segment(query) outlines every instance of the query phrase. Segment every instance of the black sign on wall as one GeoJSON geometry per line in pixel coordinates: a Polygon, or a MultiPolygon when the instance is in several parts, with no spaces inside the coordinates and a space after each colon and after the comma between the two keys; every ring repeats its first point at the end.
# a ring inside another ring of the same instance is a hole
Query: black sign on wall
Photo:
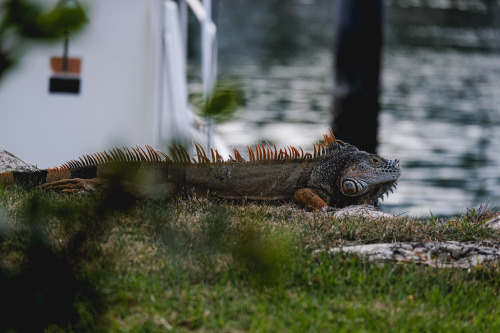
{"type": "Polygon", "coordinates": [[[50,64],[53,74],[49,80],[49,93],[61,93],[80,94],[80,88],[81,58],[70,58],[68,55],[68,51],[69,39],[67,33],[64,42],[64,52],[62,57],[50,57],[50,64]]]}

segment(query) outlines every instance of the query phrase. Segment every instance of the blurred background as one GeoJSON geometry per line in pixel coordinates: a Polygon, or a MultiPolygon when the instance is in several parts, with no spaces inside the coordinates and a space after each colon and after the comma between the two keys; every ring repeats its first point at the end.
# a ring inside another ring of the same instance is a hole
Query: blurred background
{"type": "MultiPolygon", "coordinates": [[[[397,189],[383,204],[383,208],[396,214],[425,215],[432,214],[442,216],[458,214],[489,200],[497,211],[500,206],[500,0],[395,0],[385,2],[384,42],[382,60],[378,153],[387,158],[402,160],[403,172],[397,189]]],[[[246,145],[262,141],[275,142],[279,145],[298,145],[308,150],[312,150],[312,143],[328,131],[333,82],[332,78],[333,14],[335,0],[253,0],[213,1],[214,20],[218,28],[219,77],[232,76],[240,82],[245,92],[246,103],[231,120],[216,127],[226,142],[246,152],[246,145]]],[[[194,37],[189,48],[190,93],[200,92],[198,60],[199,55],[194,37]]]]}

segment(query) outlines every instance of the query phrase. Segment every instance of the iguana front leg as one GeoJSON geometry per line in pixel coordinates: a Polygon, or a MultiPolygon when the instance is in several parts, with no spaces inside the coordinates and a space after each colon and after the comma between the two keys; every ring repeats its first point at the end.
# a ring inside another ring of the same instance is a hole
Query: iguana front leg
{"type": "Polygon", "coordinates": [[[329,206],[313,189],[309,188],[301,188],[295,192],[292,198],[293,202],[299,205],[304,206],[309,209],[313,211],[319,211],[323,208],[329,206]]]}

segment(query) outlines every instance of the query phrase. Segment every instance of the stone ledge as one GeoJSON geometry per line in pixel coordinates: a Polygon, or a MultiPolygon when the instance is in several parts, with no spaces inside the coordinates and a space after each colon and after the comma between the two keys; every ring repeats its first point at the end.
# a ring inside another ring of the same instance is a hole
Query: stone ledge
{"type": "Polygon", "coordinates": [[[32,165],[23,161],[7,151],[0,149],[0,172],[23,171],[35,171],[40,170],[32,165]]]}
{"type": "Polygon", "coordinates": [[[493,229],[500,229],[500,213],[497,213],[493,218],[485,223],[486,226],[493,229]]]}
{"type": "MultiPolygon", "coordinates": [[[[337,253],[341,252],[357,254],[368,258],[372,260],[384,262],[385,261],[412,262],[438,268],[465,268],[469,269],[475,266],[496,263],[500,263],[500,241],[461,242],[449,241],[447,242],[420,242],[398,243],[385,243],[338,247],[327,250],[328,253],[337,253]]],[[[325,250],[317,250],[316,254],[325,250]]]]}

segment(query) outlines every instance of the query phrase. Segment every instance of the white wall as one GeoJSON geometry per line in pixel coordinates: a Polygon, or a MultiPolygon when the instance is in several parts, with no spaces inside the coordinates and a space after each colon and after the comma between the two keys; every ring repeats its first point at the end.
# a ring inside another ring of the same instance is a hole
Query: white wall
{"type": "Polygon", "coordinates": [[[81,33],[70,38],[69,56],[82,58],[81,91],[78,95],[48,93],[48,83],[52,72],[49,65],[50,56],[62,56],[63,42],[47,45],[37,45],[30,47],[17,68],[0,82],[0,149],[4,149],[29,162],[44,168],[59,165],[68,160],[117,145],[135,146],[154,143],[153,133],[154,110],[158,105],[158,87],[161,76],[158,72],[158,52],[161,48],[159,29],[162,20],[157,17],[161,11],[160,1],[130,0],[80,0],[88,10],[89,23],[81,33]]]}

